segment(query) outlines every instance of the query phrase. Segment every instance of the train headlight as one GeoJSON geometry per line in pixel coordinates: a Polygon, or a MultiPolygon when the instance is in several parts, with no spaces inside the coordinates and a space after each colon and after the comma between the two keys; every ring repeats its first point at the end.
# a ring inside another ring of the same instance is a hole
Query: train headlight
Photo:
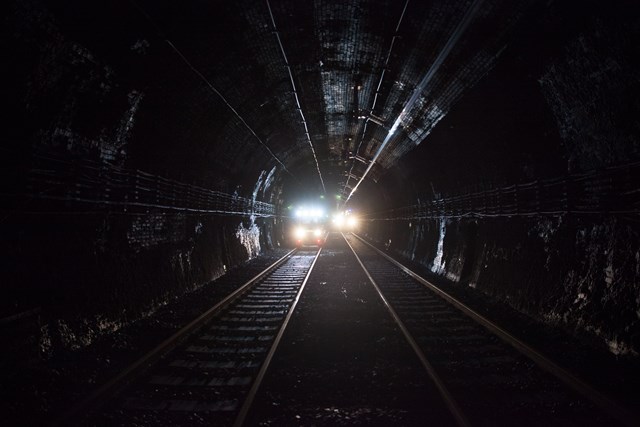
{"type": "Polygon", "coordinates": [[[348,227],[353,228],[354,228],[357,226],[358,222],[356,218],[352,216],[349,216],[347,220],[347,223],[348,227]]]}
{"type": "Polygon", "coordinates": [[[300,239],[304,238],[305,234],[305,229],[301,227],[298,227],[294,229],[294,237],[298,239],[300,239]]]}
{"type": "Polygon", "coordinates": [[[322,233],[322,230],[319,228],[318,228],[314,230],[314,236],[317,237],[321,237],[322,233]]]}

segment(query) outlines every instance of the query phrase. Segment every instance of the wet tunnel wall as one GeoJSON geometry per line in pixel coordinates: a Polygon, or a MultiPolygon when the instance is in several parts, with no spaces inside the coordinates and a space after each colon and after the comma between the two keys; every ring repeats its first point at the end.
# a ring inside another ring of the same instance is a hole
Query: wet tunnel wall
{"type": "Polygon", "coordinates": [[[636,18],[609,9],[570,16],[557,9],[524,31],[519,43],[512,46],[502,62],[461,100],[430,135],[429,142],[420,146],[379,182],[387,200],[369,218],[367,229],[369,236],[395,253],[420,264],[453,287],[473,289],[550,325],[558,326],[620,354],[636,354],[639,344],[640,292],[640,243],[637,219],[624,203],[640,178],[637,163],[639,154],[637,46],[629,39],[636,18]],[[540,49],[539,39],[547,37],[557,40],[547,49],[540,49]]]}
{"type": "MultiPolygon", "coordinates": [[[[3,145],[4,201],[2,222],[2,316],[12,323],[27,313],[39,347],[45,353],[85,346],[105,332],[113,331],[150,313],[180,295],[198,288],[265,250],[283,244],[283,232],[275,210],[279,200],[283,177],[268,163],[269,153],[254,141],[246,141],[225,124],[232,112],[212,109],[210,95],[185,64],[175,60],[175,55],[128,2],[117,3],[118,8],[104,1],[96,8],[79,2],[62,5],[29,1],[4,4],[3,45],[12,61],[3,71],[8,82],[7,97],[13,107],[6,117],[10,134],[3,145]],[[226,148],[215,143],[220,138],[229,141],[226,148]],[[133,15],[135,22],[125,21],[133,15]]],[[[258,83],[237,88],[237,96],[250,99],[258,83]]]]}
{"type": "MultiPolygon", "coordinates": [[[[2,302],[3,319],[35,312],[36,345],[45,352],[87,345],[96,337],[149,314],[167,301],[206,283],[266,249],[286,245],[287,189],[305,187],[316,172],[306,144],[287,145],[300,137],[287,123],[300,121],[295,110],[291,114],[291,87],[276,49],[273,59],[256,47],[258,35],[227,5],[211,2],[210,15],[227,17],[213,25],[189,27],[191,38],[168,17],[190,17],[186,10],[160,2],[149,17],[132,2],[66,3],[23,1],[3,5],[3,49],[11,60],[3,70],[9,112],[5,114],[7,137],[3,145],[2,302]],[[226,97],[221,98],[207,85],[213,82],[226,97]],[[200,78],[199,69],[216,80],[200,78]]],[[[465,83],[471,89],[448,104],[438,123],[410,153],[367,178],[350,203],[363,215],[362,233],[397,254],[413,260],[449,282],[508,305],[539,320],[593,337],[616,353],[637,353],[640,304],[640,250],[636,192],[640,149],[637,17],[630,2],[610,8],[593,1],[582,7],[570,2],[538,2],[525,25],[519,25],[512,42],[501,47],[495,67],[465,83]]],[[[291,24],[286,30],[300,37],[295,53],[327,67],[304,43],[315,37],[291,24]]],[[[305,96],[322,95],[319,78],[309,78],[305,96]]],[[[315,109],[335,107],[302,104],[308,117],[321,116],[315,109]]],[[[314,17],[296,10],[306,26],[314,17]]],[[[320,168],[330,169],[319,148],[320,168]]],[[[311,67],[297,71],[304,75],[316,75],[311,67]]],[[[388,28],[380,24],[380,38],[387,37],[388,28]]],[[[293,10],[301,3],[281,2],[293,10]]],[[[346,120],[356,123],[357,113],[346,120]]],[[[328,123],[340,114],[323,119],[328,123]]]]}

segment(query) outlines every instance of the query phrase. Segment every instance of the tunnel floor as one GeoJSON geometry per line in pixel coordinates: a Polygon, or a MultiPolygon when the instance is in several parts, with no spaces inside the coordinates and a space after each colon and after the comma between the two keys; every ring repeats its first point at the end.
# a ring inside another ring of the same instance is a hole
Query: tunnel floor
{"type": "Polygon", "coordinates": [[[302,296],[252,408],[247,425],[423,425],[427,420],[434,425],[456,425],[442,404],[439,395],[362,270],[358,267],[352,254],[342,237],[335,233],[328,239],[302,296]]]}
{"type": "MultiPolygon", "coordinates": [[[[425,405],[435,394],[402,337],[393,331],[395,327],[362,271],[354,268],[345,244],[339,235],[334,234],[323,248],[316,273],[312,275],[258,395],[248,419],[249,425],[412,425],[435,419],[435,425],[451,425],[450,417],[437,405],[425,405]]],[[[87,349],[59,356],[46,362],[32,365],[3,384],[11,419],[23,424],[38,423],[65,410],[69,404],[110,378],[137,358],[284,254],[286,249],[265,253],[207,286],[168,304],[155,314],[95,343],[87,349]]],[[[560,331],[551,330],[501,306],[489,303],[477,295],[454,289],[448,283],[440,281],[440,285],[483,314],[497,321],[512,333],[524,339],[565,367],[569,367],[598,388],[631,407],[637,402],[640,369],[636,362],[620,359],[568,337],[560,331]]]]}

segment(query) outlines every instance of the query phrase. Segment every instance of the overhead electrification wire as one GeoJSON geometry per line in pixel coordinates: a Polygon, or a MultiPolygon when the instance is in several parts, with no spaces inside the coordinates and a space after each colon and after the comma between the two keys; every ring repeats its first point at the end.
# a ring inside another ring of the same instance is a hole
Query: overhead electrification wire
{"type": "MultiPolygon", "coordinates": [[[[410,0],[406,0],[406,1],[396,26],[394,35],[392,38],[384,64],[381,73],[372,104],[368,114],[372,115],[375,109],[383,80],[387,69],[396,40],[399,36],[398,33],[410,0]]],[[[342,191],[343,193],[345,192],[350,180],[353,175],[353,169],[356,161],[355,156],[357,156],[362,145],[366,134],[368,122],[368,119],[364,121],[360,141],[354,152],[354,158],[352,161],[350,169],[342,191]]]]}
{"type": "Polygon", "coordinates": [[[344,203],[348,202],[371,169],[394,135],[400,125],[407,115],[412,109],[427,85],[431,80],[460,38],[467,28],[480,7],[484,0],[475,0],[465,14],[423,78],[421,80],[414,90],[411,96],[396,119],[361,178],[352,189],[344,203]]]}
{"type": "Polygon", "coordinates": [[[260,137],[256,133],[248,124],[242,116],[238,112],[214,86],[209,81],[200,71],[196,69],[184,55],[175,46],[169,39],[165,39],[165,41],[195,74],[199,76],[204,83],[211,89],[236,116],[259,142],[283,168],[285,171],[289,172],[284,164],[260,137]]]}
{"type": "Polygon", "coordinates": [[[302,120],[305,136],[310,147],[314,160],[317,171],[324,193],[327,193],[320,169],[319,164],[314,147],[310,137],[308,126],[302,109],[300,103],[296,87],[290,65],[283,46],[276,24],[269,0],[266,0],[268,10],[273,27],[273,31],[275,35],[287,69],[293,92],[297,108],[302,120]]]}
{"type": "Polygon", "coordinates": [[[295,177],[286,167],[285,165],[263,140],[262,140],[245,120],[231,104],[227,100],[217,88],[191,63],[185,56],[164,34],[152,18],[134,1],[130,0],[134,6],[153,26],[156,30],[158,34],[164,41],[180,58],[208,87],[211,91],[219,97],[222,101],[235,115],[255,138],[269,153],[275,161],[281,165],[284,171],[295,177]]]}

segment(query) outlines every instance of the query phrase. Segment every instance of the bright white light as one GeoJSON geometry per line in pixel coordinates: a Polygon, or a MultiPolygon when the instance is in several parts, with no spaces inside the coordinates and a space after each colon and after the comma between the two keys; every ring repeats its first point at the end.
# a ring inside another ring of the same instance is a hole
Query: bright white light
{"type": "Polygon", "coordinates": [[[356,227],[358,223],[357,218],[353,217],[354,216],[349,216],[347,219],[347,225],[351,228],[352,228],[356,227]]]}
{"type": "Polygon", "coordinates": [[[295,215],[295,217],[301,218],[318,219],[324,217],[325,214],[322,208],[307,208],[303,207],[296,210],[295,215]]]}
{"type": "Polygon", "coordinates": [[[298,239],[303,239],[306,233],[305,229],[301,227],[297,227],[294,231],[294,237],[298,239]]]}
{"type": "Polygon", "coordinates": [[[322,230],[320,228],[316,228],[314,231],[314,236],[316,237],[320,237],[322,234],[322,230]]]}

